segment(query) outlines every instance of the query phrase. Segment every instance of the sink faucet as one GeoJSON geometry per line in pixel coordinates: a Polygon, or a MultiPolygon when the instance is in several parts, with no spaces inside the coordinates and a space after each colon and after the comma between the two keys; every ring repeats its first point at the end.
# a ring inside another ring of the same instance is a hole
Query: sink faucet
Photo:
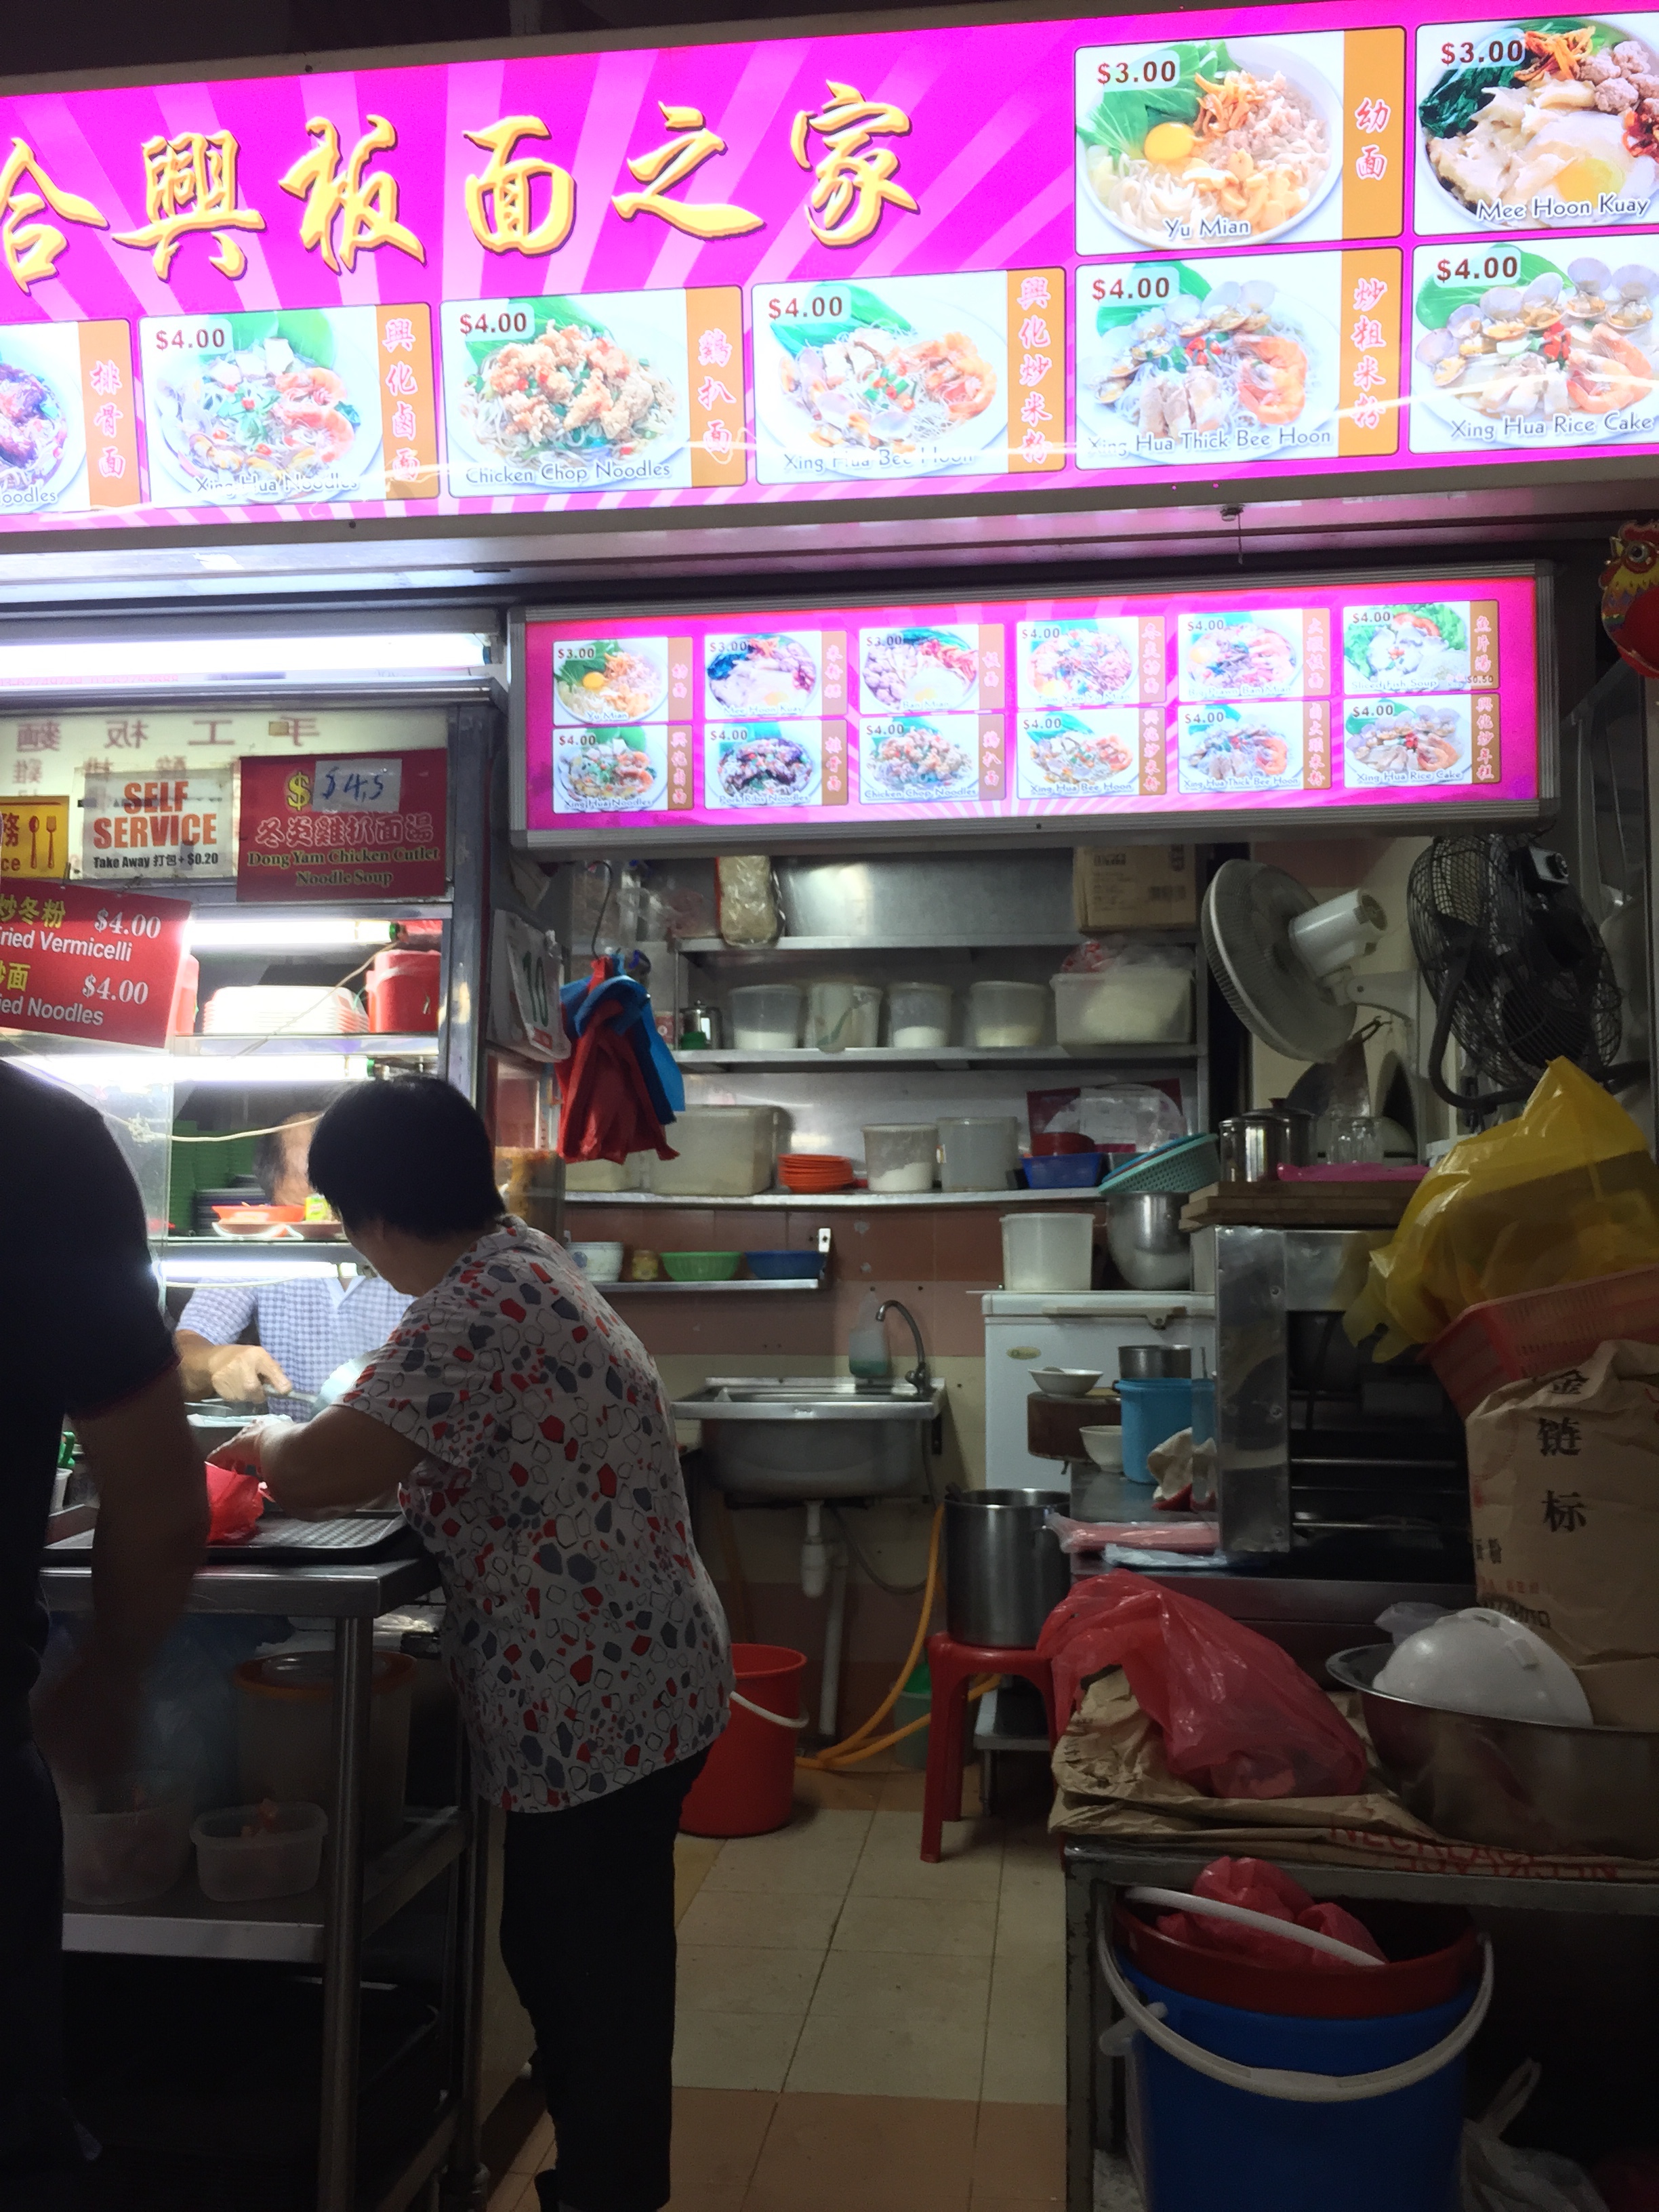
{"type": "Polygon", "coordinates": [[[914,1316],[903,1304],[896,1299],[887,1299],[879,1304],[877,1314],[878,1322],[883,1322],[890,1311],[897,1311],[908,1324],[914,1338],[917,1357],[917,1364],[906,1378],[919,1395],[926,1395],[931,1391],[931,1376],[921,1330],[914,1316]]]}

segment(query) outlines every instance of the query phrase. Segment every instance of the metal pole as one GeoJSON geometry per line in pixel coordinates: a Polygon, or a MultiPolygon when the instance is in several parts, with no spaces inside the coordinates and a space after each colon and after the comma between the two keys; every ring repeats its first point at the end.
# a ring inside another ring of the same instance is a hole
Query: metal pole
{"type": "Polygon", "coordinates": [[[351,2212],[355,2203],[362,1922],[365,1788],[368,1748],[373,1662],[373,1620],[341,1618],[336,1623],[333,1716],[334,1802],[325,1937],[318,2212],[351,2212]]]}
{"type": "Polygon", "coordinates": [[[459,1885],[459,1949],[456,1979],[457,2038],[452,2061],[452,2081],[458,2101],[456,2133],[444,2185],[444,2203],[459,2212],[483,2204],[489,2188],[481,2155],[484,1967],[490,1933],[489,1917],[489,1870],[492,1821],[489,1807],[470,1794],[470,1775],[465,1778],[462,1803],[470,1803],[470,1840],[455,1873],[459,1885]]]}

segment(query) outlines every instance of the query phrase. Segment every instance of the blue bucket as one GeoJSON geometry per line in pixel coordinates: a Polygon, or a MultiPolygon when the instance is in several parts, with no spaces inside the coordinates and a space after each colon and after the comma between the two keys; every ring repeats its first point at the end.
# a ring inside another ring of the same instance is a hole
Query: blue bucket
{"type": "MultiPolygon", "coordinates": [[[[1461,2050],[1422,2081],[1370,2098],[1336,2103],[1291,2101],[1218,2082],[1137,2033],[1130,2056],[1129,2147],[1147,2212],[1457,2212],[1465,2065],[1461,2050]]],[[[1436,2049],[1469,2014],[1475,1990],[1422,2012],[1366,2019],[1300,2019],[1252,2012],[1182,1995],[1152,1980],[1119,1960],[1121,1972],[1146,2004],[1164,2007],[1165,2025],[1200,2049],[1251,2067],[1334,2076],[1376,2072],[1436,2049]]]]}
{"type": "Polygon", "coordinates": [[[1178,1431],[1190,1425],[1193,1414],[1193,1382],[1186,1377],[1120,1379],[1117,1387],[1122,1409],[1123,1474],[1126,1480],[1150,1485],[1154,1480],[1146,1465],[1147,1455],[1178,1431]]]}

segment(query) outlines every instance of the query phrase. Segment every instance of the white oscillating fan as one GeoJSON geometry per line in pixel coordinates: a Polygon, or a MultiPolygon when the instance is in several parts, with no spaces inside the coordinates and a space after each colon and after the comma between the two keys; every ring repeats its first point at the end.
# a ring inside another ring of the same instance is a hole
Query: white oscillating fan
{"type": "Polygon", "coordinates": [[[1410,1018],[1414,1012],[1415,974],[1352,975],[1352,962],[1373,951],[1388,925],[1385,911],[1370,894],[1353,889],[1322,902],[1287,872],[1263,863],[1234,859],[1220,866],[1206,892],[1201,915],[1203,942],[1209,965],[1231,1008],[1252,1034],[1286,1059],[1300,1061],[1330,1061],[1353,1034],[1358,1005],[1383,1006],[1410,1018]]]}

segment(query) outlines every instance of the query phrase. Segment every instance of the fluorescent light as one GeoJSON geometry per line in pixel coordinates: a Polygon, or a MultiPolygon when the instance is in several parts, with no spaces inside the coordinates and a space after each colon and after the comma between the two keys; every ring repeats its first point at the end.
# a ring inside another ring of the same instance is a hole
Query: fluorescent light
{"type": "MultiPolygon", "coordinates": [[[[262,1281],[313,1279],[319,1272],[331,1272],[342,1263],[334,1257],[319,1255],[308,1260],[276,1259],[266,1256],[285,1242],[279,1239],[277,1244],[258,1243],[245,1254],[234,1257],[166,1258],[155,1264],[163,1281],[262,1281]]],[[[356,1273],[356,1261],[343,1262],[347,1273],[356,1273]]]]}
{"type": "Polygon", "coordinates": [[[499,659],[499,643],[491,631],[409,631],[368,633],[216,635],[121,639],[64,635],[21,642],[0,642],[0,693],[91,691],[214,680],[260,690],[299,686],[332,678],[377,680],[386,684],[485,681],[499,659]]]}
{"type": "Polygon", "coordinates": [[[78,1053],[59,1056],[20,1055],[15,1063],[46,1078],[77,1087],[143,1090],[161,1083],[176,1083],[185,1087],[198,1085],[322,1085],[368,1079],[369,1059],[359,1047],[337,1052],[325,1050],[277,1054],[263,1049],[215,1057],[155,1053],[78,1053]]]}
{"type": "Polygon", "coordinates": [[[325,915],[282,916],[222,915],[208,910],[196,912],[188,927],[186,942],[190,952],[260,952],[383,945],[392,941],[392,922],[325,915]]]}

